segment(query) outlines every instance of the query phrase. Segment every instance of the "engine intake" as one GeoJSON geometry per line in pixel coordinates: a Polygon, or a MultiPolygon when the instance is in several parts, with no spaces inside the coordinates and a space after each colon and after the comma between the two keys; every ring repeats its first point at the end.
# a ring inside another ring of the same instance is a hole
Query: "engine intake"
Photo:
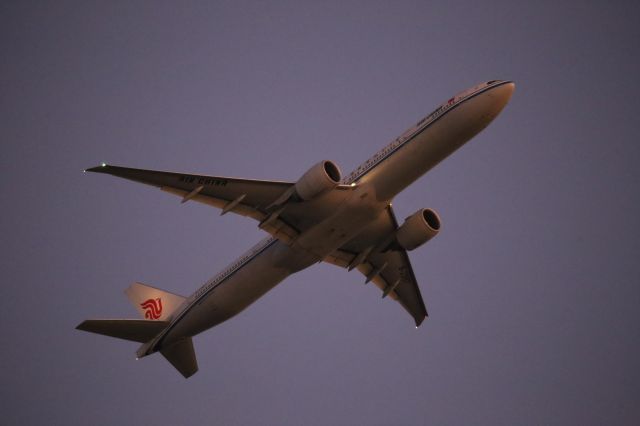
{"type": "Polygon", "coordinates": [[[316,164],[312,167],[295,183],[294,187],[295,195],[304,202],[312,199],[324,192],[333,188],[338,185],[341,179],[341,172],[335,163],[325,160],[316,164]]]}
{"type": "Polygon", "coordinates": [[[396,232],[396,242],[404,249],[410,251],[422,245],[437,235],[440,229],[441,225],[440,219],[437,213],[431,209],[421,209],[405,219],[404,223],[400,226],[396,232]]]}

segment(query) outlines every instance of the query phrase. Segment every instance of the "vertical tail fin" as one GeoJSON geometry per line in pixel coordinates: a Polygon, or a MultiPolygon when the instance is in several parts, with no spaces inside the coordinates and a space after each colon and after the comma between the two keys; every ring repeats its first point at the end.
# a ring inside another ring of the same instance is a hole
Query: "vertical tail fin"
{"type": "Polygon", "coordinates": [[[185,301],[185,297],[161,290],[151,286],[136,282],[134,283],[125,290],[126,295],[142,317],[149,320],[167,321],[175,310],[185,301]]]}

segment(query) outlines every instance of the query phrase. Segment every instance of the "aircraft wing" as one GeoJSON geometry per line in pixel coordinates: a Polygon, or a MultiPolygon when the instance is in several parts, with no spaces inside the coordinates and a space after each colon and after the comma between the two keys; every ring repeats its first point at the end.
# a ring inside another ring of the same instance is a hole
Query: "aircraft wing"
{"type": "Polygon", "coordinates": [[[157,187],[164,191],[182,197],[182,202],[195,201],[221,209],[221,214],[232,212],[258,220],[260,228],[286,243],[290,242],[299,234],[315,224],[339,203],[343,196],[351,187],[347,185],[338,185],[339,193],[330,195],[333,199],[329,203],[315,202],[298,205],[299,203],[287,204],[286,209],[276,203],[295,183],[289,182],[245,179],[139,169],[103,164],[86,170],[88,172],[103,173],[157,187]]]}
{"type": "Polygon", "coordinates": [[[222,214],[231,211],[238,214],[251,217],[262,222],[268,215],[266,208],[293,184],[288,182],[255,180],[181,173],[130,168],[103,164],[86,170],[90,172],[103,173],[138,182],[158,187],[164,191],[181,197],[183,202],[192,200],[222,209],[222,214]]]}
{"type": "Polygon", "coordinates": [[[393,236],[398,225],[391,206],[389,206],[381,216],[369,226],[358,236],[323,260],[341,267],[358,269],[366,278],[366,282],[372,282],[383,292],[382,297],[384,298],[388,296],[399,302],[414,319],[416,326],[419,326],[428,314],[407,253],[404,249],[397,247],[388,248],[393,240],[393,236]]]}

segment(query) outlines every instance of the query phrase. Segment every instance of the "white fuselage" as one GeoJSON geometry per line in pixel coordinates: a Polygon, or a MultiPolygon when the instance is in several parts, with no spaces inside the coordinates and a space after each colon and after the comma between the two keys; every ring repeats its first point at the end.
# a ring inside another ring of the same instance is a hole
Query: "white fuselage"
{"type": "MultiPolygon", "coordinates": [[[[340,195],[332,194],[331,205],[323,219],[288,243],[269,237],[260,242],[190,296],[174,314],[168,327],[139,351],[138,356],[147,355],[170,345],[182,338],[195,335],[224,321],[239,313],[291,274],[320,261],[355,237],[383,212],[394,196],[452,153],[489,124],[508,102],[514,87],[512,82],[494,81],[476,86],[452,98],[373,156],[344,179],[343,183],[352,187],[348,190],[340,190],[340,195]]],[[[322,203],[323,194],[315,202],[322,203]]]]}

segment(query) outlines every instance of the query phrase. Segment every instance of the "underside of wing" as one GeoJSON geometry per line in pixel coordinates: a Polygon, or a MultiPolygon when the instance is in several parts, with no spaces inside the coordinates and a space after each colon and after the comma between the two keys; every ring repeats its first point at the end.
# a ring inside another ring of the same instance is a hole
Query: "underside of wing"
{"type": "Polygon", "coordinates": [[[358,236],[323,260],[327,262],[350,269],[356,269],[364,275],[366,283],[373,282],[382,292],[382,298],[389,297],[399,302],[415,321],[416,326],[420,325],[427,316],[426,308],[407,253],[404,249],[390,243],[398,226],[390,205],[384,213],[358,236]]]}
{"type": "Polygon", "coordinates": [[[165,191],[182,197],[183,202],[191,200],[207,204],[222,209],[223,213],[230,211],[259,220],[263,219],[266,214],[266,207],[277,198],[293,184],[288,182],[268,181],[180,173],[130,168],[103,164],[103,165],[85,170],[91,172],[109,174],[114,176],[157,187],[165,191]]]}
{"type": "Polygon", "coordinates": [[[194,201],[206,204],[221,209],[221,215],[230,212],[256,219],[264,230],[286,241],[296,236],[299,232],[294,221],[287,221],[286,215],[275,214],[269,206],[292,186],[292,182],[270,181],[234,178],[131,168],[104,164],[85,170],[91,172],[108,174],[118,177],[157,187],[164,191],[181,197],[183,203],[187,201],[194,201]]]}

